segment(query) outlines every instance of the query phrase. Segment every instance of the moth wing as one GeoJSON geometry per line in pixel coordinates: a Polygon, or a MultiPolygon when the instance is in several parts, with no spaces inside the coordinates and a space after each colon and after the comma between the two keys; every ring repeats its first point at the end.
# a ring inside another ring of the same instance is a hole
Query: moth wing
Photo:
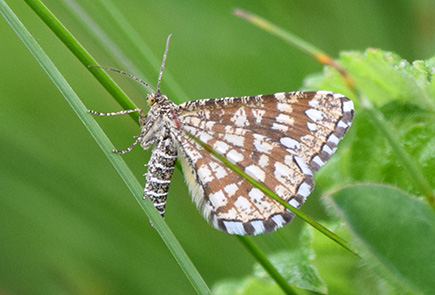
{"type": "Polygon", "coordinates": [[[183,131],[187,131],[209,145],[233,163],[239,165],[249,175],[264,184],[292,206],[298,208],[302,205],[314,187],[313,175],[330,157],[335,151],[338,144],[350,126],[353,118],[353,104],[349,99],[339,94],[325,91],[316,92],[296,92],[233,98],[207,99],[187,102],[180,106],[180,111],[177,115],[183,130],[174,129],[174,139],[177,145],[185,176],[194,201],[202,214],[215,228],[232,234],[245,235],[254,235],[273,231],[291,221],[294,215],[278,203],[265,195],[190,139],[183,131]]]}

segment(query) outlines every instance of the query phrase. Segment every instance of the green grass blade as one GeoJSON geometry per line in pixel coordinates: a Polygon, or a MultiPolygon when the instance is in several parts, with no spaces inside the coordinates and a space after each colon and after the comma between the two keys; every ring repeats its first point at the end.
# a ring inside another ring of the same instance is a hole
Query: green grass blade
{"type": "MultiPolygon", "coordinates": [[[[98,65],[98,63],[82,45],[78,41],[62,24],[41,1],[37,0],[24,0],[30,7],[68,48],[91,73],[115,99],[124,109],[134,109],[138,108],[134,104],[110,77],[107,73],[100,69],[94,68],[88,68],[89,65],[98,65]]],[[[133,113],[129,115],[138,123],[138,113],[133,113]]]]}
{"type": "Polygon", "coordinates": [[[153,223],[155,228],[182,269],[198,294],[210,294],[210,290],[200,275],[174,235],[155,209],[150,200],[142,200],[143,192],[142,187],[126,164],[120,156],[112,153],[113,146],[107,137],[91,115],[87,113],[87,109],[52,62],[39,45],[12,11],[3,0],[0,0],[0,12],[29,50],[65,98],[74,111],[89,131],[117,171],[132,193],[142,209],[153,223]]]}
{"type": "Polygon", "coordinates": [[[237,236],[239,240],[246,248],[256,259],[281,288],[286,294],[292,294],[296,295],[297,294],[288,283],[285,278],[281,275],[275,267],[265,255],[261,251],[249,237],[241,236],[237,236]]]}

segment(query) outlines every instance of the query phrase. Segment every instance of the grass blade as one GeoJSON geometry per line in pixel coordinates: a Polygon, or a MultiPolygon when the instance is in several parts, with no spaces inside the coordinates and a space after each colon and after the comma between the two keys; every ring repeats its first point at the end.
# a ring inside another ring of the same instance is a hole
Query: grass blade
{"type": "MultiPolygon", "coordinates": [[[[138,108],[134,104],[110,77],[107,73],[100,69],[94,68],[88,68],[89,65],[98,65],[98,63],[90,54],[66,28],[61,23],[41,1],[37,0],[24,0],[30,7],[68,48],[91,73],[115,99],[124,109],[134,109],[138,108]]],[[[130,116],[138,123],[138,113],[131,113],[130,116]]]]}
{"type": "Polygon", "coordinates": [[[110,141],[96,122],[91,115],[87,113],[87,109],[40,46],[4,1],[0,0],[0,11],[3,16],[32,54],[65,98],[74,111],[89,131],[117,171],[132,193],[142,209],[153,223],[155,228],[182,269],[198,294],[211,294],[209,289],[178,241],[164,221],[157,212],[150,201],[142,199],[143,194],[142,187],[126,164],[120,156],[112,153],[113,146],[110,141]]]}
{"type": "Polygon", "coordinates": [[[285,278],[281,275],[275,267],[265,255],[261,251],[249,237],[242,236],[238,236],[239,241],[245,246],[247,250],[251,253],[267,272],[275,281],[281,288],[286,294],[295,295],[297,294],[288,283],[285,278]]]}

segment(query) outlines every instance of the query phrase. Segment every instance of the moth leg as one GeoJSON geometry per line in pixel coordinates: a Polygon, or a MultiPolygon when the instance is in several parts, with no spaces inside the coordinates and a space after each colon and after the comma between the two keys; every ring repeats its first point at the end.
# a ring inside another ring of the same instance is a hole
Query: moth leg
{"type": "Polygon", "coordinates": [[[142,137],[138,136],[134,142],[131,146],[124,150],[117,150],[115,149],[111,151],[118,154],[124,154],[130,152],[134,147],[136,145],[141,141],[142,137]]]}
{"type": "MultiPolygon", "coordinates": [[[[122,115],[137,112],[139,112],[139,119],[141,126],[143,123],[145,118],[144,118],[143,114],[142,109],[138,108],[137,109],[118,111],[120,112],[102,113],[91,110],[88,110],[88,113],[99,116],[109,116],[122,115]]],[[[139,143],[142,138],[141,137],[137,137],[137,138],[131,146],[124,150],[120,150],[114,149],[113,152],[119,154],[124,154],[129,152],[133,149],[135,145],[139,143]]]]}
{"type": "Polygon", "coordinates": [[[137,112],[139,112],[141,118],[142,116],[143,118],[142,114],[142,110],[139,108],[135,109],[129,110],[123,110],[118,112],[104,113],[97,112],[92,110],[88,110],[88,113],[90,113],[94,115],[101,116],[111,116],[127,114],[137,112]]]}

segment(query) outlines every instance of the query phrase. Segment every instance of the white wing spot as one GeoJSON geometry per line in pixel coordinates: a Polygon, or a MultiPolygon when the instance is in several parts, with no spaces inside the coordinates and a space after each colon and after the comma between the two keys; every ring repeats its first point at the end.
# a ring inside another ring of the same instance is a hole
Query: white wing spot
{"type": "Polygon", "coordinates": [[[239,219],[240,217],[240,213],[237,211],[236,211],[234,207],[230,207],[232,208],[225,213],[224,214],[220,214],[221,218],[224,219],[232,220],[239,219]]]}
{"type": "Polygon", "coordinates": [[[229,145],[222,141],[216,141],[214,145],[213,145],[215,150],[222,154],[225,154],[227,152],[230,147],[229,145]]]}
{"type": "Polygon", "coordinates": [[[259,162],[259,165],[263,168],[267,167],[269,163],[269,157],[265,155],[261,155],[258,164],[259,162]]]}
{"type": "Polygon", "coordinates": [[[284,186],[283,185],[279,185],[275,187],[275,193],[279,196],[283,198],[284,197],[288,194],[289,194],[289,190],[284,186]]]}
{"type": "Polygon", "coordinates": [[[214,177],[213,177],[211,172],[208,166],[206,165],[202,165],[198,170],[198,175],[202,180],[205,184],[206,183],[210,182],[214,180],[214,177]]]}
{"type": "Polygon", "coordinates": [[[333,133],[332,135],[330,135],[327,141],[332,143],[336,145],[338,144],[339,140],[333,133]]]}
{"type": "MultiPolygon", "coordinates": [[[[319,100],[318,102],[319,96],[319,95],[314,96],[318,99],[313,99],[309,101],[309,105],[313,107],[315,107],[319,106],[319,100]]],[[[319,93],[318,91],[317,95],[319,93]]]]}
{"type": "Polygon", "coordinates": [[[251,176],[263,182],[264,182],[265,178],[265,172],[259,167],[255,165],[251,165],[245,168],[245,172],[251,176]]]}
{"type": "Polygon", "coordinates": [[[281,124],[273,123],[271,129],[280,131],[285,132],[287,132],[289,128],[288,126],[281,124]]]}
{"type": "Polygon", "coordinates": [[[252,110],[252,113],[256,119],[256,124],[260,124],[262,120],[263,115],[265,114],[265,110],[252,110]]]}
{"type": "Polygon", "coordinates": [[[195,126],[199,126],[201,121],[199,118],[195,117],[187,117],[189,118],[185,118],[189,121],[190,121],[191,124],[195,126]]]}
{"type": "Polygon", "coordinates": [[[199,151],[199,149],[193,149],[189,147],[185,147],[186,154],[192,159],[192,162],[196,162],[198,160],[202,158],[202,156],[199,151]]]}
{"type": "Polygon", "coordinates": [[[217,192],[209,195],[209,199],[215,209],[226,205],[228,200],[228,199],[225,195],[222,190],[220,190],[217,192]]]}
{"type": "Polygon", "coordinates": [[[243,225],[241,222],[227,221],[223,221],[224,225],[227,230],[228,233],[231,234],[241,235],[245,235],[246,233],[244,229],[243,225]]]}
{"type": "Polygon", "coordinates": [[[288,183],[287,182],[287,178],[290,174],[291,176],[292,171],[288,166],[278,162],[276,162],[274,166],[275,167],[274,174],[275,178],[280,182],[284,184],[288,183]]]}
{"type": "Polygon", "coordinates": [[[310,122],[307,122],[307,126],[310,131],[315,132],[318,130],[318,125],[314,123],[310,122]]]}
{"type": "Polygon", "coordinates": [[[346,101],[345,101],[342,106],[343,110],[343,112],[351,112],[354,108],[353,102],[350,100],[346,101]]]}
{"type": "Polygon", "coordinates": [[[214,172],[217,179],[220,179],[228,175],[226,171],[222,166],[215,162],[210,162],[209,164],[213,172],[214,172]]]}
{"type": "Polygon", "coordinates": [[[312,187],[306,183],[304,181],[299,187],[297,194],[305,198],[308,197],[312,189],[312,187]]]}
{"type": "Polygon", "coordinates": [[[293,125],[294,123],[294,119],[292,119],[289,115],[285,114],[280,114],[276,117],[276,121],[280,123],[283,123],[289,125],[293,125]]]}
{"type": "Polygon", "coordinates": [[[264,226],[263,221],[255,220],[257,221],[253,221],[250,223],[253,227],[255,231],[254,230],[254,235],[260,234],[264,232],[265,230],[264,226]]]}
{"type": "Polygon", "coordinates": [[[201,132],[201,136],[200,134],[199,139],[205,143],[209,143],[207,142],[213,139],[213,137],[211,135],[205,132],[201,132]]]}
{"type": "Polygon", "coordinates": [[[280,139],[280,143],[287,147],[288,148],[295,150],[300,148],[300,145],[298,141],[288,137],[284,137],[280,139]]]}
{"type": "Polygon", "coordinates": [[[205,125],[205,129],[208,130],[212,130],[215,124],[215,122],[211,121],[207,121],[205,125]]]}
{"type": "Polygon", "coordinates": [[[279,100],[284,99],[285,99],[285,93],[283,92],[279,93],[276,93],[274,94],[275,98],[279,100]]]}
{"type": "Polygon", "coordinates": [[[285,222],[281,215],[276,215],[271,218],[275,223],[276,223],[278,227],[282,227],[285,223],[285,222]]]}
{"type": "Polygon", "coordinates": [[[233,163],[236,163],[243,160],[244,158],[243,154],[240,153],[233,149],[234,150],[230,150],[226,156],[228,160],[229,160],[233,163]]]}
{"type": "Polygon", "coordinates": [[[240,127],[249,126],[249,122],[247,119],[247,115],[244,107],[241,107],[234,113],[230,120],[234,123],[235,126],[240,127]]]}
{"type": "Polygon", "coordinates": [[[299,167],[305,175],[311,175],[313,174],[311,170],[308,166],[303,158],[296,156],[294,158],[299,167]]]}
{"type": "Polygon", "coordinates": [[[235,184],[233,183],[228,185],[227,184],[224,188],[224,190],[228,195],[228,197],[232,197],[237,192],[238,188],[239,187],[235,184]]]}
{"type": "Polygon", "coordinates": [[[253,209],[252,203],[246,198],[241,196],[240,195],[234,203],[238,211],[241,211],[249,215],[253,209]]]}
{"type": "Polygon", "coordinates": [[[305,113],[311,120],[315,122],[322,121],[325,115],[322,111],[314,109],[308,109],[305,113]]]}
{"type": "Polygon", "coordinates": [[[262,198],[265,197],[264,193],[259,190],[260,189],[254,188],[250,190],[248,194],[251,199],[259,203],[263,202],[262,201],[262,198]]]}
{"type": "Polygon", "coordinates": [[[269,152],[273,149],[273,145],[265,141],[264,140],[263,138],[259,139],[258,136],[254,141],[254,146],[257,150],[258,152],[265,153],[271,153],[269,152]]]}
{"type": "Polygon", "coordinates": [[[243,147],[244,145],[244,137],[242,136],[231,134],[226,133],[224,137],[225,140],[237,146],[243,147]]]}
{"type": "Polygon", "coordinates": [[[277,109],[282,112],[288,113],[292,113],[293,111],[293,109],[291,105],[286,103],[277,103],[277,109]]]}

